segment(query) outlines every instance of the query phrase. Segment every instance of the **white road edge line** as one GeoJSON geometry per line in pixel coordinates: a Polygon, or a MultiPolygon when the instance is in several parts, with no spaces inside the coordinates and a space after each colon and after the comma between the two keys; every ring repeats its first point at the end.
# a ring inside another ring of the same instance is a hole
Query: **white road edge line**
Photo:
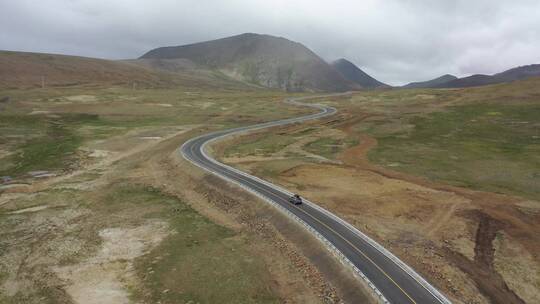
{"type": "MultiPolygon", "coordinates": [[[[219,162],[206,153],[206,146],[227,137],[257,130],[265,128],[300,122],[324,117],[335,113],[336,109],[331,107],[315,104],[300,103],[298,100],[326,97],[324,96],[315,96],[290,99],[286,99],[287,103],[295,104],[301,106],[306,106],[322,110],[322,112],[305,116],[258,124],[253,126],[239,127],[237,131],[225,130],[216,131],[215,133],[222,132],[229,132],[220,136],[211,139],[202,144],[199,151],[210,161],[219,166],[224,167],[239,174],[257,181],[288,195],[292,195],[293,193],[281,187],[227,165],[219,162]]],[[[372,282],[346,257],[330,242],[309,225],[286,209],[279,204],[260,194],[255,190],[245,186],[231,179],[226,176],[210,170],[198,164],[183,153],[182,148],[188,143],[208,134],[203,134],[187,141],[180,147],[180,152],[183,157],[202,169],[237,185],[251,193],[277,207],[287,215],[300,223],[304,226],[330,249],[346,266],[352,267],[354,273],[366,282],[379,298],[382,303],[390,303],[372,282]]],[[[451,304],[453,303],[410,267],[381,245],[338,216],[310,201],[306,199],[304,201],[311,207],[316,209],[340,223],[353,233],[361,238],[393,262],[412,278],[422,286],[442,304],[451,304]]],[[[329,96],[344,95],[349,93],[340,94],[326,95],[329,96]]]]}

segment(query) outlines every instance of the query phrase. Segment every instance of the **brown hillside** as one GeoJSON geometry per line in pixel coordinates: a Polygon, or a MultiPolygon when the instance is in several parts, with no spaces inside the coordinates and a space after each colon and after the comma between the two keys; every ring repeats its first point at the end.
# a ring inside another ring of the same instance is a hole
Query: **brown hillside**
{"type": "Polygon", "coordinates": [[[305,46],[299,43],[280,37],[250,33],[187,45],[156,48],[143,55],[140,59],[145,60],[154,60],[153,63],[160,63],[155,60],[177,60],[182,59],[184,65],[188,62],[203,68],[219,71],[237,80],[259,86],[280,89],[288,91],[346,91],[360,88],[358,85],[346,79],[337,71],[316,54],[305,46]]]}
{"type": "Polygon", "coordinates": [[[49,54],[4,51],[0,51],[0,88],[24,88],[41,87],[43,78],[46,86],[101,85],[116,85],[146,87],[169,87],[178,86],[222,88],[243,87],[243,85],[225,78],[209,75],[196,75],[185,73],[170,73],[154,70],[125,62],[83,57],[49,54]]]}

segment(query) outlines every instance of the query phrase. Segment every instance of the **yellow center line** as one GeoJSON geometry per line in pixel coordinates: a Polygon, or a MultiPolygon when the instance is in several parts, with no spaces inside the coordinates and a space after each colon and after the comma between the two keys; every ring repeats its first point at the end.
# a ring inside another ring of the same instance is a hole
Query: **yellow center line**
{"type": "Polygon", "coordinates": [[[292,206],[297,209],[301,211],[324,226],[338,236],[366,258],[368,260],[382,273],[392,282],[409,298],[412,303],[416,304],[416,303],[412,297],[396,282],[377,264],[368,256],[360,249],[355,245],[344,237],[338,232],[310,214],[296,206],[292,206]]]}
{"type": "MultiPolygon", "coordinates": [[[[294,205],[290,205],[293,207],[302,212],[325,227],[336,235],[348,244],[364,257],[371,263],[383,274],[409,299],[412,303],[417,304],[411,296],[395,281],[378,265],[368,256],[364,252],[338,232],[323,222],[312,215],[308,213],[304,210],[294,205]]],[[[238,178],[249,184],[254,188],[257,188],[260,192],[264,192],[271,195],[275,196],[275,194],[266,190],[257,185],[252,183],[251,180],[247,180],[241,177],[238,178]]],[[[192,153],[193,151],[194,145],[191,149],[192,153]]]]}
{"type": "MultiPolygon", "coordinates": [[[[290,205],[293,207],[302,212],[324,226],[335,234],[347,243],[357,251],[369,261],[383,274],[400,290],[403,292],[412,303],[417,304],[411,296],[396,282],[378,265],[368,256],[360,249],[348,240],[338,232],[326,224],[304,210],[300,208],[295,205],[290,205]]],[[[262,191],[275,196],[275,194],[248,181],[249,184],[262,191]]]]}

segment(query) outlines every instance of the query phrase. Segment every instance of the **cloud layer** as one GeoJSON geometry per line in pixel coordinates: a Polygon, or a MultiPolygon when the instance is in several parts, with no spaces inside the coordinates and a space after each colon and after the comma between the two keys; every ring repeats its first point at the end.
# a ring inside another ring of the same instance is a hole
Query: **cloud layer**
{"type": "Polygon", "coordinates": [[[249,32],[264,33],[288,38],[302,43],[329,61],[342,57],[347,58],[381,81],[396,84],[429,79],[448,73],[462,76],[478,73],[492,74],[515,66],[540,62],[540,2],[536,0],[507,1],[501,0],[477,0],[473,1],[451,0],[336,0],[332,1],[302,0],[291,1],[227,0],[48,0],[39,1],[20,0],[0,2],[0,49],[58,53],[115,59],[138,57],[150,49],[160,46],[185,44],[249,32]]]}

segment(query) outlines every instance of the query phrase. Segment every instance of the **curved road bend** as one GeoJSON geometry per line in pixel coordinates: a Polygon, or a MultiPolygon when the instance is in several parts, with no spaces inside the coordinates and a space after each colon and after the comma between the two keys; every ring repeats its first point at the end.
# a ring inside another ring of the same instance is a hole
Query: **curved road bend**
{"type": "Polygon", "coordinates": [[[320,110],[318,113],[304,116],[214,132],[190,139],[182,145],[181,150],[183,157],[200,167],[227,180],[237,183],[255,193],[284,207],[318,232],[329,241],[359,269],[376,287],[390,303],[451,303],[435,290],[430,290],[414,278],[389,257],[328,213],[307,203],[299,205],[295,205],[288,203],[290,192],[238,170],[218,162],[206,154],[204,150],[206,144],[225,136],[249,131],[321,118],[336,113],[336,109],[320,105],[300,103],[291,99],[286,102],[298,105],[311,107],[320,110]]]}

